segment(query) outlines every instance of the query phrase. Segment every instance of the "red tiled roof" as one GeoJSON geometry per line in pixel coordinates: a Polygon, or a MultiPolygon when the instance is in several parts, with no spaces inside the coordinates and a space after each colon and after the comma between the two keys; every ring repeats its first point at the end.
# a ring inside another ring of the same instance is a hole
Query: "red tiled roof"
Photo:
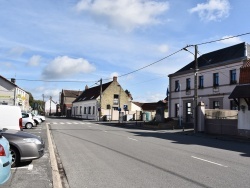
{"type": "Polygon", "coordinates": [[[246,84],[250,83],[250,60],[249,58],[240,69],[240,75],[239,84],[246,84]]]}
{"type": "Polygon", "coordinates": [[[248,59],[243,65],[241,68],[243,68],[250,67],[250,59],[248,59]]]}

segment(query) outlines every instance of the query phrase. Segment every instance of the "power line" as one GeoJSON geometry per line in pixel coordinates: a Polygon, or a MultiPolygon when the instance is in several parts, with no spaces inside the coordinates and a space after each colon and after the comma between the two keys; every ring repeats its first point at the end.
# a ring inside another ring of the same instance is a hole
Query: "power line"
{"type": "MultiPolygon", "coordinates": [[[[53,80],[55,81],[51,80],[38,80],[24,79],[15,79],[18,80],[28,81],[43,82],[72,82],[87,83],[92,83],[97,81],[86,81],[72,80],[63,80],[59,81],[53,80]]],[[[8,79],[10,79],[9,77],[8,79]]]]}
{"type": "Polygon", "coordinates": [[[240,36],[249,35],[250,33],[250,32],[248,32],[246,33],[237,35],[224,38],[210,41],[205,42],[196,44],[194,45],[187,45],[189,46],[202,45],[212,43],[221,41],[226,40],[233,38],[239,37],[240,36]]]}
{"type": "MultiPolygon", "coordinates": [[[[194,46],[196,45],[187,45],[186,47],[182,48],[167,56],[159,60],[145,66],[135,70],[119,76],[117,76],[118,78],[123,77],[128,75],[139,71],[153,65],[162,61],[178,53],[183,50],[185,50],[187,47],[194,46]]],[[[33,81],[50,82],[71,82],[88,83],[94,83],[98,81],[72,81],[64,80],[60,81],[44,80],[37,80],[21,79],[16,79],[16,80],[33,81]]],[[[241,34],[229,37],[228,37],[221,39],[210,41],[205,42],[196,44],[198,47],[198,45],[202,45],[216,42],[224,40],[227,40],[233,38],[250,34],[250,32],[242,34],[241,34]]],[[[109,80],[112,78],[104,78],[106,79],[101,79],[104,80],[109,80]]]]}
{"type": "MultiPolygon", "coordinates": [[[[165,59],[166,59],[178,53],[184,49],[182,48],[179,50],[178,50],[171,54],[163,58],[152,63],[140,68],[125,74],[118,76],[118,78],[123,77],[128,75],[139,71],[153,65],[162,61],[165,59]]],[[[111,78],[105,78],[107,79],[102,79],[104,80],[108,80],[111,78]]]]}

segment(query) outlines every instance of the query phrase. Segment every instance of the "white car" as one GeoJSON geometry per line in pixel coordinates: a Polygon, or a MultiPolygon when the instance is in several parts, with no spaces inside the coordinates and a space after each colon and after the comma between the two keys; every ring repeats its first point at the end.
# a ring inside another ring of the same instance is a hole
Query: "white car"
{"type": "Polygon", "coordinates": [[[23,111],[22,116],[22,123],[23,127],[25,127],[26,129],[30,129],[35,126],[36,126],[36,124],[33,118],[31,113],[24,113],[23,111]]]}
{"type": "Polygon", "coordinates": [[[37,117],[38,118],[43,122],[45,121],[45,116],[44,116],[37,114],[37,115],[33,113],[32,112],[33,117],[37,117]]]}

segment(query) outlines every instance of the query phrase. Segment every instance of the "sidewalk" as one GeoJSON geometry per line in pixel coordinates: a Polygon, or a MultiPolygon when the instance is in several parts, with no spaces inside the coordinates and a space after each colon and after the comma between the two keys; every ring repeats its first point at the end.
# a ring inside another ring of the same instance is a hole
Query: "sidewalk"
{"type": "Polygon", "coordinates": [[[163,130],[178,134],[181,134],[191,136],[204,137],[208,138],[221,140],[228,141],[235,141],[245,143],[249,143],[250,145],[250,138],[242,137],[235,135],[225,135],[209,134],[201,132],[196,133],[195,134],[193,129],[184,129],[184,131],[183,132],[182,128],[172,129],[159,129],[156,127],[151,128],[147,126],[145,127],[143,121],[131,122],[126,122],[120,123],[117,121],[110,121],[105,122],[96,122],[97,124],[101,124],[109,126],[122,127],[132,129],[155,130],[153,131],[162,130],[163,130]]]}

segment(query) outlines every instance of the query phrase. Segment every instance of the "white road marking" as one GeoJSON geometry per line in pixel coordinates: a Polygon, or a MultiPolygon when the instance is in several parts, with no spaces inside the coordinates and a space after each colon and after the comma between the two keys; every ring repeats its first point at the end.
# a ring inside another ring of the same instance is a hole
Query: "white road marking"
{"type": "Polygon", "coordinates": [[[67,122],[67,124],[73,124],[71,122],[67,122]]]}
{"type": "Polygon", "coordinates": [[[60,124],[64,124],[66,123],[60,122],[60,124]]]}
{"type": "Polygon", "coordinates": [[[29,164],[28,166],[19,167],[11,168],[12,169],[25,169],[32,170],[33,168],[33,164],[29,164]]]}
{"type": "Polygon", "coordinates": [[[36,133],[34,134],[38,133],[41,134],[41,132],[35,132],[33,131],[28,133],[36,133]]]}
{"type": "Polygon", "coordinates": [[[105,129],[104,132],[107,132],[105,129]]]}
{"type": "Polygon", "coordinates": [[[33,164],[31,164],[28,166],[28,170],[32,170],[33,168],[33,164]]]}
{"type": "Polygon", "coordinates": [[[53,122],[53,124],[57,124],[57,122],[53,122]]]}
{"type": "Polygon", "coordinates": [[[78,122],[73,122],[74,124],[78,124],[78,122]]]}
{"type": "Polygon", "coordinates": [[[210,161],[200,158],[194,156],[190,156],[193,158],[207,162],[213,164],[224,167],[229,167],[218,163],[217,163],[210,161]]]}
{"type": "Polygon", "coordinates": [[[136,139],[128,137],[128,139],[135,141],[139,141],[136,139]]]}

